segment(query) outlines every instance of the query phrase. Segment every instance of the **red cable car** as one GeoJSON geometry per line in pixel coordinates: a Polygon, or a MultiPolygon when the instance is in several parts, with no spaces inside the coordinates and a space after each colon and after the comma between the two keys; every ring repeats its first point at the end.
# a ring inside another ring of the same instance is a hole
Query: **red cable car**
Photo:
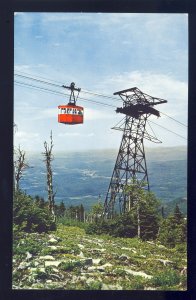
{"type": "Polygon", "coordinates": [[[83,107],[74,105],[69,103],[66,105],[59,105],[58,108],[59,109],[58,114],[58,122],[61,123],[72,125],[77,124],[82,124],[83,122],[83,107]]]}
{"type": "Polygon", "coordinates": [[[72,82],[70,86],[65,86],[63,85],[64,88],[67,88],[71,90],[71,93],[69,101],[70,102],[66,105],[59,105],[58,108],[58,122],[61,123],[70,125],[81,124],[83,123],[83,117],[84,111],[83,107],[79,106],[76,105],[76,101],[77,99],[76,97],[75,99],[74,91],[78,91],[78,93],[77,98],[78,96],[81,89],[77,88],[75,88],[75,83],[72,82]]]}

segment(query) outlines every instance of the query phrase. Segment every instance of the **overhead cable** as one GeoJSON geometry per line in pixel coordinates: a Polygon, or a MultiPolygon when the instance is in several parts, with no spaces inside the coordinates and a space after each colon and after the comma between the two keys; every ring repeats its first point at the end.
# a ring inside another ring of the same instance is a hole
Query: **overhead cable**
{"type": "Polygon", "coordinates": [[[173,131],[168,129],[169,128],[166,128],[163,126],[156,123],[152,121],[148,120],[148,122],[150,122],[162,128],[167,131],[172,133],[186,140],[188,139],[178,134],[173,131]]]}

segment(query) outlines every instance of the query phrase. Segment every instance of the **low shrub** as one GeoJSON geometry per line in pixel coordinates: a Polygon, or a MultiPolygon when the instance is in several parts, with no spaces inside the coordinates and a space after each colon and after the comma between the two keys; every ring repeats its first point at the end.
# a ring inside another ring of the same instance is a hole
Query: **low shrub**
{"type": "Polygon", "coordinates": [[[162,271],[158,272],[156,275],[155,274],[151,280],[151,282],[155,287],[164,286],[171,286],[178,285],[180,282],[181,278],[179,274],[177,271],[168,269],[170,270],[162,271]]]}
{"type": "MultiPolygon", "coordinates": [[[[46,206],[42,208],[41,207],[37,205],[36,201],[31,197],[20,191],[21,192],[16,193],[14,198],[13,217],[13,221],[15,228],[15,230],[17,225],[17,230],[27,232],[36,232],[40,233],[45,232],[56,230],[56,225],[54,221],[52,216],[46,206]]],[[[16,233],[16,230],[13,232],[16,233]]]]}
{"type": "Polygon", "coordinates": [[[18,243],[15,239],[13,245],[13,254],[16,255],[22,256],[22,257],[27,255],[27,251],[28,252],[33,255],[38,255],[41,251],[43,247],[42,243],[41,242],[35,239],[31,238],[31,236],[25,236],[25,238],[21,239],[18,243]]]}
{"type": "Polygon", "coordinates": [[[77,269],[77,268],[82,266],[82,263],[79,261],[68,261],[66,262],[62,262],[60,265],[60,269],[66,271],[71,271],[77,269]]]}

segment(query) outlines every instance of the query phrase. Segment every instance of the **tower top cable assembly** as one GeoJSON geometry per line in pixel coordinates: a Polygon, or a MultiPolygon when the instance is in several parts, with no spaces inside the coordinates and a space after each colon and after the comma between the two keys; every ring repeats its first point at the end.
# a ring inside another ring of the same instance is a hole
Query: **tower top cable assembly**
{"type": "Polygon", "coordinates": [[[120,213],[124,213],[130,210],[132,201],[126,191],[126,187],[137,182],[142,189],[145,185],[149,191],[150,190],[148,176],[145,152],[143,142],[144,138],[156,143],[160,143],[160,141],[155,137],[149,134],[146,129],[146,123],[151,114],[160,117],[160,112],[153,106],[160,104],[167,103],[165,99],[156,98],[144,93],[136,87],[116,92],[113,95],[119,95],[123,102],[123,107],[118,107],[116,110],[117,113],[121,113],[126,115],[125,120],[122,124],[112,129],[123,130],[122,138],[114,169],[106,196],[104,207],[104,213],[107,218],[112,218],[115,211],[119,209],[120,213]]]}
{"type": "Polygon", "coordinates": [[[115,94],[113,95],[119,95],[123,101],[123,108],[117,108],[116,112],[119,113],[123,113],[129,116],[133,117],[137,119],[142,115],[145,114],[153,114],[159,117],[160,115],[159,111],[153,108],[153,106],[159,104],[165,103],[168,101],[158,98],[156,98],[144,93],[136,87],[135,87],[128,89],[113,93],[115,94]]]}

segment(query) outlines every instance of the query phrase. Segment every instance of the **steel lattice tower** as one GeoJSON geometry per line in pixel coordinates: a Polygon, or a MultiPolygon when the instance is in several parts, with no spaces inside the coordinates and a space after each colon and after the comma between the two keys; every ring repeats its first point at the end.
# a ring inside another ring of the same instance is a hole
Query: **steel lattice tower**
{"type": "Polygon", "coordinates": [[[136,180],[140,183],[141,189],[145,182],[147,190],[149,190],[149,185],[146,160],[143,139],[147,139],[153,142],[160,143],[158,139],[147,132],[146,127],[147,120],[151,114],[159,117],[160,115],[159,111],[153,108],[154,105],[165,103],[168,101],[162,99],[153,97],[143,93],[137,87],[132,88],[114,93],[114,95],[119,95],[123,101],[123,107],[116,109],[116,112],[125,114],[125,120],[121,126],[112,128],[123,131],[123,133],[120,148],[117,157],[115,165],[109,186],[106,196],[104,207],[104,213],[107,218],[112,218],[114,212],[115,204],[119,203],[120,214],[130,210],[130,200],[128,196],[125,192],[125,187],[129,184],[136,180]]]}

